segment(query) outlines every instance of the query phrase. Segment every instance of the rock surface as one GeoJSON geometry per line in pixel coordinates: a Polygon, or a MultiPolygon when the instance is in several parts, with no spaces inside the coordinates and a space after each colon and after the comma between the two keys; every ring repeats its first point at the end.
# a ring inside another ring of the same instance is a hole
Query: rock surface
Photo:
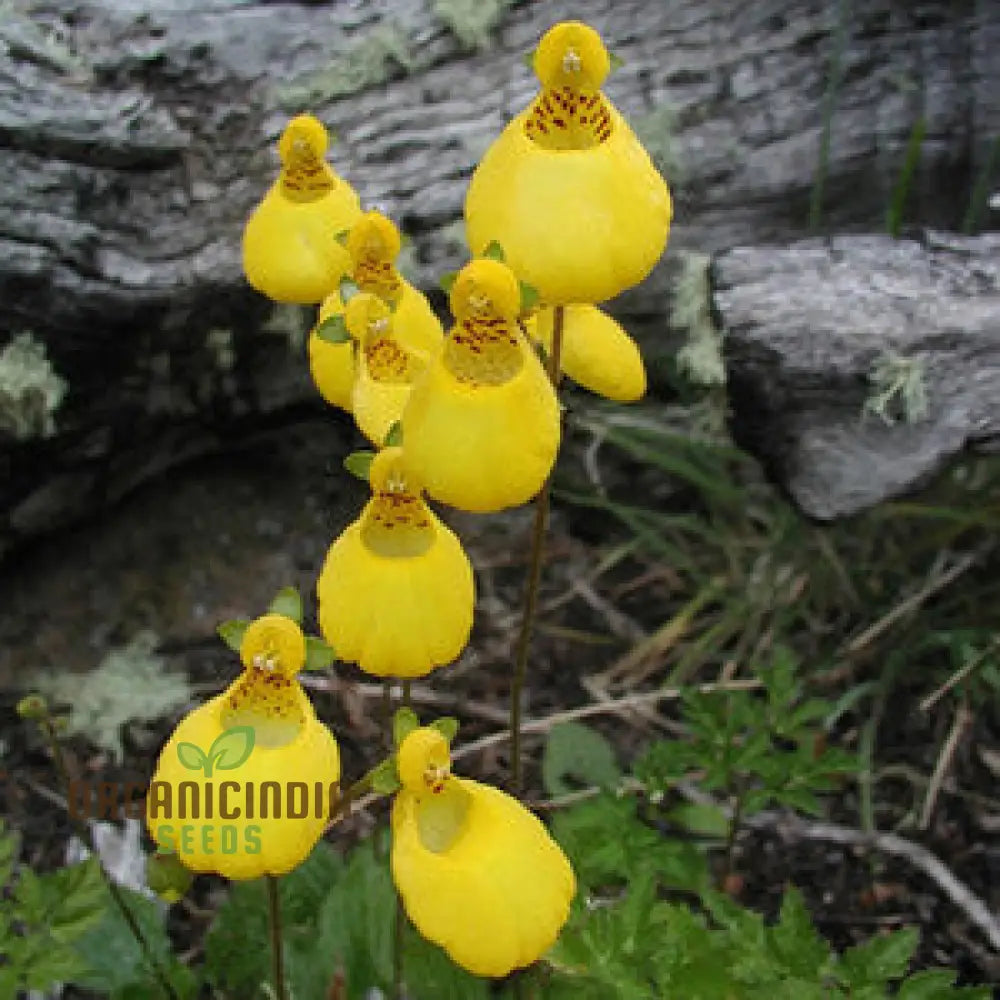
{"type": "Polygon", "coordinates": [[[824,0],[680,0],[671,4],[594,0],[540,5],[501,0],[476,6],[475,18],[444,0],[381,4],[101,0],[4,0],[0,22],[0,139],[4,168],[0,205],[0,346],[28,329],[68,389],[53,417],[55,436],[22,440],[0,426],[0,555],[16,543],[99,509],[187,457],[228,447],[302,402],[318,407],[300,349],[310,314],[273,308],[249,290],[239,270],[241,224],[275,172],[274,140],[291,113],[312,109],[340,133],[331,160],[368,203],[384,208],[415,238],[409,273],[426,288],[463,260],[460,216],[466,180],[483,149],[533,93],[534,81],[520,60],[553,21],[570,15],[592,22],[626,64],[609,79],[606,91],[634,124],[671,181],[678,208],[667,264],[615,307],[634,329],[663,329],[668,309],[669,262],[684,253],[794,239],[805,233],[828,112],[831,136],[821,204],[824,228],[880,228],[916,121],[923,120],[925,135],[907,203],[908,217],[945,228],[958,227],[1000,129],[1000,7],[988,0],[907,2],[880,0],[860,8],[824,0]]]}
{"type": "Polygon", "coordinates": [[[734,435],[739,443],[761,457],[773,478],[809,516],[825,521],[846,516],[918,487],[966,447],[993,448],[1000,439],[1000,233],[965,239],[928,233],[922,241],[874,236],[849,236],[801,241],[785,246],[739,248],[720,255],[713,263],[714,303],[725,329],[724,344],[734,435]]]}

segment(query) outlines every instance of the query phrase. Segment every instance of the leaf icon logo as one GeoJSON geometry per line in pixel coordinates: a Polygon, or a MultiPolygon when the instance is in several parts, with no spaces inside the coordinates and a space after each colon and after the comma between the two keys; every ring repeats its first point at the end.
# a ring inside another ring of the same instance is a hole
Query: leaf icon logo
{"type": "Polygon", "coordinates": [[[243,764],[251,755],[255,742],[255,732],[252,726],[237,726],[226,730],[214,740],[207,754],[194,743],[182,742],[178,744],[177,751],[180,762],[186,769],[203,772],[205,777],[212,777],[213,770],[232,770],[243,764]]]}

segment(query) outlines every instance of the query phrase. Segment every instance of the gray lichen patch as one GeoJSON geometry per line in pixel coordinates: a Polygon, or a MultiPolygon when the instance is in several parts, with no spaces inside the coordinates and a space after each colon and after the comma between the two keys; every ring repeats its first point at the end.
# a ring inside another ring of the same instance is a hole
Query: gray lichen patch
{"type": "Polygon", "coordinates": [[[649,113],[635,118],[633,125],[636,134],[658,169],[672,184],[684,179],[684,166],[677,139],[678,123],[677,113],[671,104],[664,102],[655,107],[649,113]]]}
{"type": "Polygon", "coordinates": [[[722,354],[722,334],[713,321],[710,301],[709,258],[701,254],[686,254],[683,259],[680,275],[676,283],[672,324],[686,334],[685,342],[677,354],[677,367],[692,383],[703,386],[725,385],[726,375],[722,354]]]}
{"type": "Polygon", "coordinates": [[[387,81],[397,66],[409,73],[415,66],[409,36],[397,21],[389,20],[372,29],[359,41],[326,67],[290,80],[275,89],[275,96],[280,106],[289,111],[296,111],[325,103],[334,99],[356,93],[387,81]]]}
{"type": "Polygon", "coordinates": [[[16,336],[0,353],[0,431],[11,434],[19,440],[50,436],[55,433],[54,415],[63,401],[68,387],[67,382],[56,373],[47,357],[44,344],[35,340],[31,333],[25,332],[16,336]]]}
{"type": "Polygon", "coordinates": [[[434,0],[433,9],[435,15],[442,20],[466,49],[484,51],[490,48],[491,42],[490,34],[502,19],[506,11],[512,4],[513,0],[434,0]]]}
{"type": "Polygon", "coordinates": [[[926,419],[929,412],[924,361],[919,358],[902,356],[892,351],[887,351],[877,358],[869,374],[869,382],[873,391],[864,404],[863,413],[878,416],[889,426],[899,421],[910,424],[926,419]]]}

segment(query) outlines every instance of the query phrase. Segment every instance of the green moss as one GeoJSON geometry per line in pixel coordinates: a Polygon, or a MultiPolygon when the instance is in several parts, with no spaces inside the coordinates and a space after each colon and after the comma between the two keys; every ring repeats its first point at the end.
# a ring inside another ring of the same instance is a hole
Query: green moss
{"type": "Polygon", "coordinates": [[[25,332],[15,337],[0,353],[0,430],[13,434],[19,440],[51,436],[55,431],[54,415],[61,404],[67,390],[67,382],[57,375],[47,358],[44,345],[35,340],[31,333],[25,332]]]}
{"type": "Polygon", "coordinates": [[[709,258],[701,254],[687,254],[683,256],[681,272],[675,290],[672,324],[686,333],[686,340],[676,356],[678,369],[694,384],[703,386],[724,385],[727,379],[721,351],[722,333],[713,322],[710,301],[709,258]]]}
{"type": "Polygon", "coordinates": [[[434,0],[433,7],[434,14],[441,19],[464,46],[471,50],[487,50],[491,44],[490,33],[502,19],[506,11],[512,4],[513,0],[434,0]]]}
{"type": "Polygon", "coordinates": [[[632,123],[636,134],[660,171],[670,183],[675,183],[684,178],[684,168],[676,139],[677,123],[677,115],[672,106],[666,103],[660,103],[648,114],[637,117],[632,123]]]}
{"type": "Polygon", "coordinates": [[[925,377],[925,367],[922,359],[904,357],[888,350],[876,360],[869,375],[872,393],[865,402],[863,412],[874,414],[890,425],[900,421],[907,423],[916,423],[928,416],[928,404],[925,377]]]}
{"type": "Polygon", "coordinates": [[[324,68],[298,77],[276,88],[275,95],[279,104],[286,110],[295,111],[325,103],[336,98],[359,92],[387,81],[397,66],[409,73],[415,66],[410,39],[397,20],[388,20],[370,31],[352,47],[343,52],[336,61],[324,68]]]}

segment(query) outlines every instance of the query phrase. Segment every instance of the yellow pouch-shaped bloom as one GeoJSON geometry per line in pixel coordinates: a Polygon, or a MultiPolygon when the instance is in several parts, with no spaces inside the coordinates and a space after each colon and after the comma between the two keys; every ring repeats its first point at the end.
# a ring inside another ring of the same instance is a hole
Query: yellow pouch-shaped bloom
{"type": "Polygon", "coordinates": [[[196,872],[216,872],[233,880],[288,873],[306,858],[324,831],[340,777],[339,749],[331,733],[319,720],[294,676],[304,663],[306,646],[301,630],[291,619],[269,613],[248,626],[241,648],[245,671],[225,692],[183,717],[160,754],[147,798],[147,825],[153,839],[163,851],[174,852],[186,867],[196,872]]]}
{"type": "Polygon", "coordinates": [[[673,212],[669,189],[629,126],[599,88],[611,63],[596,31],[576,21],[554,26],[542,39],[533,62],[544,89],[529,109],[514,118],[486,152],[471,179],[464,206],[468,241],[473,253],[482,253],[493,240],[502,245],[508,265],[549,304],[603,302],[644,279],[664,251],[673,212]]]}
{"type": "Polygon", "coordinates": [[[351,413],[351,398],[356,375],[355,351],[353,342],[334,343],[321,339],[317,333],[318,326],[331,317],[343,313],[344,307],[338,290],[324,299],[320,307],[317,324],[312,328],[308,341],[308,352],[310,372],[314,382],[324,399],[330,404],[351,413]]]}
{"type": "MultiPolygon", "coordinates": [[[[615,320],[591,304],[572,304],[564,307],[564,321],[561,352],[561,370],[580,385],[610,400],[621,402],[634,402],[644,395],[646,388],[646,372],[637,344],[615,320]]],[[[554,310],[550,306],[540,309],[529,329],[547,351],[551,350],[554,325],[554,310]]]]}
{"type": "Polygon", "coordinates": [[[480,976],[502,976],[534,962],[552,946],[567,919],[577,884],[570,863],[540,821],[515,799],[490,786],[451,775],[447,742],[437,730],[421,727],[408,734],[398,752],[398,767],[402,787],[392,806],[392,874],[409,918],[422,935],[445,949],[455,963],[480,976]]]}
{"type": "Polygon", "coordinates": [[[395,316],[384,301],[369,293],[359,293],[348,303],[345,313],[345,321],[348,331],[358,344],[357,375],[352,388],[351,407],[358,427],[374,444],[381,446],[393,425],[399,420],[415,379],[426,367],[427,355],[405,345],[395,332],[395,316]]]}
{"type": "Polygon", "coordinates": [[[408,459],[431,497],[465,510],[486,513],[527,502],[541,489],[555,462],[561,434],[558,400],[548,376],[516,324],[521,292],[511,270],[497,261],[475,260],[460,271],[450,296],[457,323],[414,387],[401,419],[408,459]]]}
{"type": "Polygon", "coordinates": [[[323,125],[311,115],[299,115],[288,124],[278,144],[282,167],[279,177],[250,216],[243,233],[243,265],[249,284],[276,302],[308,304],[319,303],[334,290],[350,264],[348,253],[336,236],[351,226],[360,215],[358,194],[323,160],[329,138],[323,125]]]}
{"type": "Polygon", "coordinates": [[[420,677],[458,657],[468,640],[472,624],[475,595],[472,567],[456,536],[427,508],[402,449],[394,447],[382,450],[373,461],[370,478],[373,495],[360,517],[341,534],[329,549],[317,583],[318,613],[321,632],[343,661],[356,662],[362,670],[377,676],[420,677]]]}

